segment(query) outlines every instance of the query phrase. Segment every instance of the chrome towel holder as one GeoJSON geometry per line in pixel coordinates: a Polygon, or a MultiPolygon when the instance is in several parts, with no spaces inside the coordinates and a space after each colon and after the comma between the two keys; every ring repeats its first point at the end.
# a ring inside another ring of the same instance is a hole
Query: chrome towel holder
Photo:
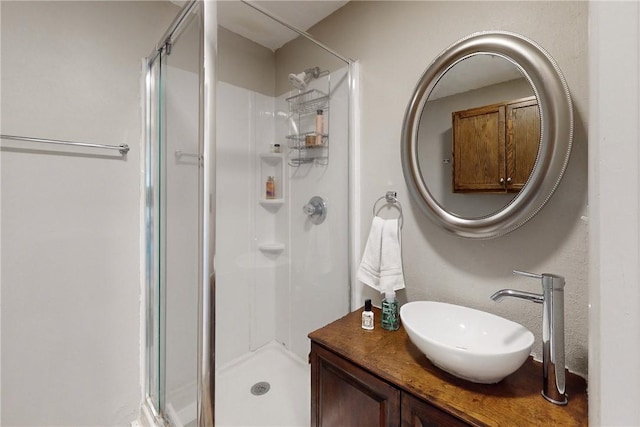
{"type": "Polygon", "coordinates": [[[399,219],[399,224],[400,228],[402,228],[404,220],[403,216],[403,212],[401,204],[397,198],[397,193],[394,191],[387,191],[385,195],[379,198],[374,202],[373,207],[373,215],[377,216],[380,211],[385,205],[381,205],[378,209],[376,207],[380,201],[385,200],[387,205],[389,205],[393,207],[397,207],[399,214],[398,221],[399,219]]]}
{"type": "Polygon", "coordinates": [[[39,138],[10,135],[0,135],[0,139],[7,140],[21,141],[52,144],[63,145],[78,146],[92,148],[96,148],[114,150],[118,150],[123,157],[131,150],[127,144],[122,144],[118,146],[101,144],[95,144],[91,143],[62,140],[39,138]]]}

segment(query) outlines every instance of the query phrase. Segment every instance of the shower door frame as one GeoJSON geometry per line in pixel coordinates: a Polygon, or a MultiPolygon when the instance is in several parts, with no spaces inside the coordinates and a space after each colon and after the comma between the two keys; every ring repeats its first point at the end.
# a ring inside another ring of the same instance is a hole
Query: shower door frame
{"type": "MultiPolygon", "coordinates": [[[[152,155],[152,143],[149,131],[151,124],[149,106],[152,65],[172,44],[187,16],[195,7],[201,6],[200,16],[202,28],[200,82],[199,130],[199,145],[202,164],[199,175],[199,243],[198,336],[197,385],[197,423],[199,427],[215,425],[215,348],[215,270],[214,266],[215,236],[215,171],[215,132],[217,33],[217,0],[189,0],[181,10],[146,60],[145,151],[145,169],[147,173],[153,170],[152,155]]],[[[348,201],[349,247],[347,265],[349,273],[349,307],[354,310],[359,304],[355,283],[357,259],[360,253],[360,173],[359,83],[359,62],[345,57],[318,41],[311,35],[288,24],[277,17],[245,0],[240,1],[295,32],[344,62],[348,68],[349,102],[348,137],[348,177],[349,181],[348,201]]],[[[148,363],[153,354],[149,337],[153,335],[153,319],[150,310],[150,267],[149,250],[147,246],[145,263],[147,268],[145,286],[146,309],[145,320],[145,359],[143,363],[145,375],[145,396],[141,409],[144,419],[157,425],[165,425],[165,419],[155,406],[150,394],[148,363]]],[[[151,207],[146,198],[144,214],[148,222],[151,207]]],[[[146,222],[146,245],[153,243],[146,222]]],[[[148,198],[149,190],[147,180],[144,187],[148,198]]]]}
{"type": "MultiPolygon", "coordinates": [[[[164,405],[163,378],[164,373],[155,373],[158,377],[154,383],[158,386],[157,403],[152,395],[150,364],[153,358],[162,358],[162,347],[153,348],[154,327],[163,325],[164,319],[159,319],[157,325],[152,310],[158,307],[158,294],[159,279],[154,273],[160,266],[154,265],[154,255],[155,247],[153,225],[156,220],[153,216],[154,206],[158,201],[153,199],[155,180],[151,175],[156,167],[153,154],[153,146],[159,142],[152,139],[153,134],[151,127],[157,122],[150,116],[155,112],[160,111],[160,107],[154,110],[151,106],[152,96],[162,89],[151,87],[156,81],[153,70],[154,64],[170,53],[172,44],[180,35],[185,26],[192,22],[188,16],[200,6],[199,16],[191,19],[199,19],[203,34],[199,44],[200,67],[198,71],[200,89],[198,127],[199,154],[202,160],[198,176],[198,220],[199,234],[198,275],[199,279],[198,294],[197,393],[197,426],[214,426],[214,380],[213,373],[214,359],[211,345],[214,341],[213,308],[215,281],[213,272],[214,208],[211,203],[215,198],[214,191],[215,163],[212,156],[215,151],[215,122],[204,117],[213,117],[215,94],[215,63],[217,24],[215,2],[190,0],[183,7],[146,60],[145,81],[145,205],[144,209],[145,223],[145,300],[146,304],[145,325],[145,396],[141,409],[143,418],[156,425],[166,425],[166,416],[161,412],[164,405]]],[[[158,361],[159,371],[163,370],[163,363],[158,361]]],[[[162,333],[158,331],[159,341],[162,333]]]]}

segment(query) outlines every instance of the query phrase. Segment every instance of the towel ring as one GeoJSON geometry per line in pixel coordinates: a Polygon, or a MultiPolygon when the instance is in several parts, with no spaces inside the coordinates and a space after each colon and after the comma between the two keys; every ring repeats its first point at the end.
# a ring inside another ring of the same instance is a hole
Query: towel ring
{"type": "Polygon", "coordinates": [[[373,209],[373,215],[377,216],[378,212],[385,206],[383,205],[376,209],[377,204],[382,200],[385,200],[387,205],[397,206],[399,213],[399,217],[398,217],[400,228],[402,228],[404,219],[403,218],[403,212],[402,207],[397,197],[397,193],[394,191],[388,191],[385,195],[379,198],[374,202],[373,209]]]}

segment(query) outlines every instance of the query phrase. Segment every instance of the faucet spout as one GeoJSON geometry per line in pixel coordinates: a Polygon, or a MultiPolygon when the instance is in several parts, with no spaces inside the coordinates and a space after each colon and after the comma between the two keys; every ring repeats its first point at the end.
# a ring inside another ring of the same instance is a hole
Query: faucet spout
{"type": "Polygon", "coordinates": [[[567,400],[565,389],[565,360],[564,337],[564,288],[565,282],[563,277],[551,274],[544,274],[540,275],[513,270],[516,274],[541,280],[543,293],[539,294],[511,289],[502,289],[491,296],[492,300],[499,301],[506,297],[514,297],[537,303],[542,304],[542,318],[543,329],[542,333],[543,345],[543,387],[542,394],[545,399],[557,405],[567,405],[567,400]]]}
{"type": "Polygon", "coordinates": [[[501,301],[504,297],[512,297],[524,299],[532,302],[541,304],[544,302],[544,298],[542,294],[539,294],[528,292],[511,289],[502,289],[493,294],[490,298],[497,302],[501,301]]]}

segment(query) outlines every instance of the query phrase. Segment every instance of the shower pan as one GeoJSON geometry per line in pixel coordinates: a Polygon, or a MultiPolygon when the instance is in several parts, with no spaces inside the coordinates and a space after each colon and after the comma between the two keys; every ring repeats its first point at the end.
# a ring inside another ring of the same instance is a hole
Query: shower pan
{"type": "Polygon", "coordinates": [[[282,20],[247,2],[190,2],[186,4],[148,58],[146,110],[147,135],[146,162],[146,398],[141,412],[156,425],[196,426],[215,425],[304,426],[309,424],[310,386],[308,333],[347,313],[350,308],[351,247],[349,209],[353,202],[350,181],[350,161],[352,150],[351,114],[356,65],[282,20]],[[242,7],[245,18],[284,27],[293,33],[290,41],[271,54],[275,84],[260,89],[257,77],[234,72],[243,62],[243,50],[225,49],[225,45],[250,44],[243,36],[218,25],[218,17],[224,24],[226,7],[242,7]],[[310,213],[310,200],[322,200],[323,222],[310,213]],[[313,136],[313,147],[303,144],[309,134],[313,136]]]}

